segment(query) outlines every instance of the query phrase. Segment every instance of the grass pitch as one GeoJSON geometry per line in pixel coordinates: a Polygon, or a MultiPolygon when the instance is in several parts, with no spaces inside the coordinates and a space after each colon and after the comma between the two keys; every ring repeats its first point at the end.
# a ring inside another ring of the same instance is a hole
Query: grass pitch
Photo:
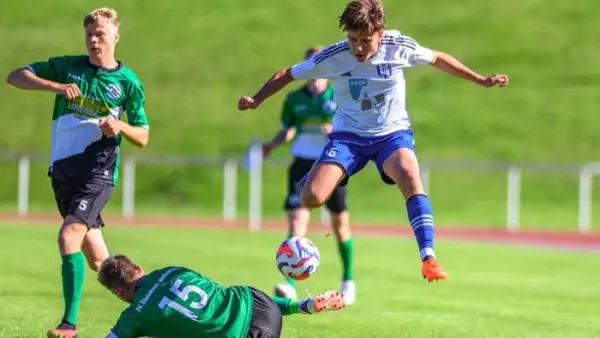
{"type": "MultiPolygon", "coordinates": [[[[492,245],[438,241],[437,254],[449,274],[449,281],[429,284],[422,280],[416,245],[412,240],[388,238],[355,238],[355,272],[358,291],[358,302],[339,312],[310,316],[288,316],[284,322],[284,337],[391,337],[437,338],[490,337],[521,338],[587,338],[600,336],[600,320],[596,313],[600,297],[595,271],[600,270],[600,263],[595,253],[570,252],[492,245]]],[[[198,270],[224,284],[250,284],[269,292],[281,278],[274,264],[274,251],[284,234],[228,231],[134,227],[126,228],[110,227],[104,232],[111,251],[128,254],[147,270],[170,264],[181,264],[198,270]]],[[[25,338],[42,336],[46,330],[56,324],[62,313],[62,302],[60,280],[60,260],[56,248],[56,229],[51,226],[25,225],[3,225],[0,240],[0,268],[3,273],[0,286],[0,337],[25,338]]],[[[113,324],[124,304],[100,287],[88,269],[79,322],[82,337],[104,337],[113,324]]],[[[322,264],[314,277],[298,285],[302,295],[304,287],[313,293],[338,288],[340,270],[333,240],[316,234],[312,238],[321,250],[322,264]]]]}

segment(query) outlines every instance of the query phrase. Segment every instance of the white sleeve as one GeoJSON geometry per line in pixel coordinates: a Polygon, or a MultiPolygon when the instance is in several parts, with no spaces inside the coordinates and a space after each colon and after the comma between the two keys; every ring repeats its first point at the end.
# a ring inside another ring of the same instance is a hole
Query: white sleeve
{"type": "Polygon", "coordinates": [[[291,66],[291,73],[293,78],[297,80],[307,79],[330,78],[338,75],[339,71],[343,62],[339,59],[350,49],[346,40],[335,44],[331,44],[309,59],[291,66]]]}
{"type": "Polygon", "coordinates": [[[104,338],[118,338],[117,334],[116,336],[113,332],[111,332],[104,338]]]}
{"type": "Polygon", "coordinates": [[[410,37],[403,35],[397,38],[396,43],[398,43],[401,48],[400,57],[406,60],[406,61],[410,67],[426,64],[430,64],[434,58],[434,54],[432,50],[428,48],[421,46],[417,41],[410,37]]]}
{"type": "Polygon", "coordinates": [[[421,46],[417,44],[412,54],[412,58],[409,58],[409,62],[411,66],[415,66],[423,64],[429,64],[433,61],[434,57],[434,54],[432,50],[428,48],[421,46]]]}

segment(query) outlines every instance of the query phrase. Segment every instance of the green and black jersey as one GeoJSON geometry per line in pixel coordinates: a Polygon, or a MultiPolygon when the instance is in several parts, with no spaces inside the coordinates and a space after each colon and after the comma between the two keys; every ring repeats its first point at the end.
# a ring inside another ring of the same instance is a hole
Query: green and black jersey
{"type": "Polygon", "coordinates": [[[245,338],[249,332],[252,315],[253,301],[251,290],[245,286],[237,286],[225,287],[203,275],[186,268],[173,266],[159,269],[150,273],[138,282],[133,302],[121,314],[107,338],[118,338],[156,337],[171,338],[194,337],[245,338]]]}
{"type": "Polygon", "coordinates": [[[105,180],[115,185],[118,179],[120,135],[111,138],[103,136],[98,126],[99,119],[105,117],[119,120],[125,112],[130,125],[148,128],[148,122],[145,110],[145,97],[143,85],[132,70],[121,63],[114,69],[106,69],[92,65],[87,56],[67,56],[53,57],[46,61],[32,63],[27,68],[41,78],[63,84],[76,83],[82,96],[69,101],[65,96],[56,95],[52,119],[52,141],[49,175],[57,180],[72,181],[85,181],[91,178],[105,180]]]}
{"type": "Polygon", "coordinates": [[[332,118],[337,106],[334,100],[334,92],[331,86],[321,94],[312,94],[305,86],[301,88],[293,91],[288,94],[284,103],[281,115],[281,123],[284,128],[296,128],[296,135],[291,147],[291,154],[296,157],[307,159],[317,159],[321,154],[323,147],[327,144],[327,139],[323,127],[325,123],[331,123],[332,118]]]}

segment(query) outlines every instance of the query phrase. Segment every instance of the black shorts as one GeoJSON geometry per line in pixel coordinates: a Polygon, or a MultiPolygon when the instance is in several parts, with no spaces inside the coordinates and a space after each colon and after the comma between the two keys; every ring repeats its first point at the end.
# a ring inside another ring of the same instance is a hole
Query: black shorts
{"type": "Polygon", "coordinates": [[[278,306],[272,301],[270,297],[263,292],[253,287],[249,287],[252,293],[253,303],[250,327],[247,337],[250,338],[278,338],[281,336],[282,326],[282,314],[278,306]]]}
{"type": "MultiPolygon", "coordinates": [[[[301,208],[300,197],[298,189],[298,185],[301,180],[311,169],[316,160],[301,158],[295,158],[288,170],[288,193],[284,205],[284,210],[291,210],[301,208]]],[[[346,191],[346,186],[337,185],[332,194],[325,204],[326,208],[332,213],[339,213],[347,210],[346,191]]]]}
{"type": "Polygon", "coordinates": [[[108,202],[114,191],[114,186],[106,181],[98,180],[90,180],[83,183],[75,183],[59,180],[52,178],[52,186],[58,209],[63,219],[70,215],[75,217],[80,220],[90,228],[98,228],[104,226],[104,222],[101,216],[101,211],[108,202]]]}

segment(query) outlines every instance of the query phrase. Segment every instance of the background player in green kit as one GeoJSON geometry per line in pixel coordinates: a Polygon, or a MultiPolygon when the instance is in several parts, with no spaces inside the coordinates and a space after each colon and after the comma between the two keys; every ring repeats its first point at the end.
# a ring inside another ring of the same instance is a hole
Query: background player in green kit
{"type": "MultiPolygon", "coordinates": [[[[281,117],[282,128],[271,141],[263,145],[263,152],[267,157],[272,150],[285,142],[294,139],[291,149],[293,160],[288,170],[288,193],[284,205],[288,215],[288,236],[299,236],[303,238],[306,234],[311,211],[301,205],[298,184],[303,177],[308,174],[313,164],[320,156],[324,147],[327,143],[326,135],[331,131],[331,120],[336,107],[333,97],[333,89],[328,83],[328,79],[310,79],[302,87],[289,93],[284,102],[281,117]]],[[[355,284],[353,278],[353,252],[346,198],[346,186],[337,186],[325,204],[331,216],[331,222],[338,244],[338,248],[343,269],[341,281],[341,291],[347,305],[354,303],[355,299],[355,284]]],[[[275,288],[275,294],[282,297],[296,298],[297,294],[294,280],[288,278],[286,283],[278,284],[275,288]]],[[[304,57],[308,59],[321,50],[319,45],[306,50],[304,57]]]]}
{"type": "Polygon", "coordinates": [[[113,9],[102,8],[93,11],[84,17],[83,24],[85,30],[88,55],[53,57],[46,61],[36,62],[10,73],[7,82],[20,89],[49,91],[56,94],[52,119],[52,141],[49,173],[58,209],[64,221],[59,233],[58,244],[62,260],[62,279],[65,308],[62,321],[57,328],[48,332],[48,337],[77,338],[76,322],[84,279],[85,269],[84,256],[91,268],[96,271],[109,254],[100,229],[104,224],[100,213],[110,198],[118,178],[119,148],[122,136],[140,148],[148,143],[148,122],[144,108],[145,100],[143,86],[133,71],[115,59],[114,50],[119,38],[119,22],[117,13],[113,9]],[[119,120],[125,111],[128,123],[119,120]]]}
{"type": "Polygon", "coordinates": [[[282,315],[301,314],[314,314],[329,310],[339,310],[345,306],[340,292],[329,292],[301,301],[282,298],[271,298],[259,290],[248,286],[237,286],[225,287],[194,271],[183,267],[171,266],[155,270],[147,274],[124,255],[116,255],[105,260],[99,269],[98,278],[101,284],[122,300],[130,304],[121,314],[116,324],[106,338],[124,338],[147,337],[175,338],[198,337],[241,338],[247,337],[258,338],[271,338],[280,337],[282,328],[282,315]]]}

